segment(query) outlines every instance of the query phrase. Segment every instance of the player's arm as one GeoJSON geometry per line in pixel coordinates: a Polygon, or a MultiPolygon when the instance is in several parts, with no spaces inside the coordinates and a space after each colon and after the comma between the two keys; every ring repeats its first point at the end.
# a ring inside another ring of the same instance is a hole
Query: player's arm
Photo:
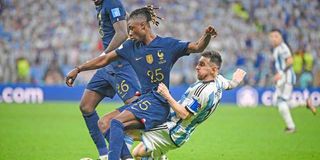
{"type": "Polygon", "coordinates": [[[74,81],[79,73],[83,71],[92,70],[96,69],[101,68],[109,64],[113,61],[117,59],[118,56],[115,50],[103,55],[101,55],[84,63],[78,66],[72,70],[67,74],[66,80],[66,84],[70,87],[72,86],[74,81]]]}
{"type": "Polygon", "coordinates": [[[290,56],[286,58],[286,68],[285,66],[284,72],[285,72],[292,67],[293,63],[293,58],[294,57],[290,56]]]}
{"type": "Polygon", "coordinates": [[[233,76],[232,80],[226,81],[225,84],[224,89],[228,89],[227,90],[235,88],[242,82],[246,74],[247,73],[243,70],[238,68],[233,74],[233,76]]]}
{"type": "Polygon", "coordinates": [[[203,52],[205,48],[206,48],[209,43],[211,39],[211,37],[215,37],[217,36],[217,32],[216,31],[212,26],[208,26],[205,31],[205,32],[200,38],[200,39],[194,42],[189,43],[187,50],[187,53],[198,53],[203,52]]]}
{"type": "Polygon", "coordinates": [[[157,92],[165,98],[171,107],[177,114],[180,118],[184,119],[189,118],[187,117],[191,114],[190,113],[185,107],[180,104],[173,98],[169,92],[168,88],[164,85],[166,84],[160,83],[158,87],[158,88],[157,92]]]}
{"type": "Polygon", "coordinates": [[[115,28],[115,34],[112,39],[110,43],[106,49],[105,49],[104,53],[107,53],[112,51],[116,49],[128,38],[127,26],[127,22],[126,20],[122,20],[117,22],[116,21],[113,25],[114,30],[115,28]]]}

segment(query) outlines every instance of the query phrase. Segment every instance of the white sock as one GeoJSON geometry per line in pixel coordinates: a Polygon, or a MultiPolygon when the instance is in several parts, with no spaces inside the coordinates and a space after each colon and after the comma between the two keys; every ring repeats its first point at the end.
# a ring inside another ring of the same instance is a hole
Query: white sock
{"type": "Polygon", "coordinates": [[[294,129],[295,127],[295,125],[292,118],[288,104],[286,101],[280,101],[282,102],[278,102],[278,109],[281,115],[285,122],[287,127],[291,129],[294,129]]]}
{"type": "Polygon", "coordinates": [[[133,140],[130,136],[126,135],[125,134],[124,140],[129,150],[130,151],[132,147],[134,141],[133,140]]]}

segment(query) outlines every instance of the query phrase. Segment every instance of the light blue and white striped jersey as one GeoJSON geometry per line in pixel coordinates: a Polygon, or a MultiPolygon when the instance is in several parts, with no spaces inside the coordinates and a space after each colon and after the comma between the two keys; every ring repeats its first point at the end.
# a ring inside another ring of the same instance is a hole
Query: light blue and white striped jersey
{"type": "Polygon", "coordinates": [[[183,120],[177,116],[175,112],[172,109],[169,118],[169,122],[166,123],[170,131],[170,136],[173,142],[178,146],[180,146],[189,139],[194,130],[197,126],[208,118],[214,111],[218,105],[222,96],[222,92],[224,89],[228,89],[229,85],[229,81],[219,74],[214,81],[205,82],[199,81],[190,86],[186,91],[179,102],[181,105],[186,107],[186,109],[192,114],[188,118],[183,120]]]}
{"type": "Polygon", "coordinates": [[[275,48],[274,47],[273,56],[275,60],[275,65],[277,72],[283,73],[285,75],[283,76],[282,76],[281,80],[278,81],[278,85],[281,84],[279,85],[286,83],[293,84],[296,82],[296,78],[295,74],[293,70],[293,67],[291,67],[286,71],[284,71],[286,67],[286,59],[292,56],[290,50],[287,45],[283,42],[278,46],[275,48]]]}

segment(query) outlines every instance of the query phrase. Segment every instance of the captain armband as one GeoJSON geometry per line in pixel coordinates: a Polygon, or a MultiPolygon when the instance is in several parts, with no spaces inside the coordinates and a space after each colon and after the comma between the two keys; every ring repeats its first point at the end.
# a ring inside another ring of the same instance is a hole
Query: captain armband
{"type": "Polygon", "coordinates": [[[196,115],[199,109],[200,107],[201,109],[201,105],[196,98],[192,98],[186,105],[185,107],[187,111],[193,114],[194,115],[196,115]]]}

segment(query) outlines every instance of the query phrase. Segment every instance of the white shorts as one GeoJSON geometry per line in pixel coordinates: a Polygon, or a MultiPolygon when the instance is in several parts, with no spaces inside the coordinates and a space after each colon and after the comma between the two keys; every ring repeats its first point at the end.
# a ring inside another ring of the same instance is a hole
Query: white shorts
{"type": "Polygon", "coordinates": [[[142,141],[144,144],[146,148],[146,153],[150,152],[152,157],[156,159],[162,157],[160,156],[165,154],[170,150],[172,150],[178,148],[172,141],[170,137],[169,130],[166,124],[164,124],[159,126],[158,126],[142,134],[142,141]]]}
{"type": "Polygon", "coordinates": [[[275,101],[273,102],[278,102],[279,99],[281,99],[285,101],[286,101],[290,100],[293,89],[293,85],[289,83],[285,83],[281,85],[277,85],[276,88],[273,99],[275,101]]]}

